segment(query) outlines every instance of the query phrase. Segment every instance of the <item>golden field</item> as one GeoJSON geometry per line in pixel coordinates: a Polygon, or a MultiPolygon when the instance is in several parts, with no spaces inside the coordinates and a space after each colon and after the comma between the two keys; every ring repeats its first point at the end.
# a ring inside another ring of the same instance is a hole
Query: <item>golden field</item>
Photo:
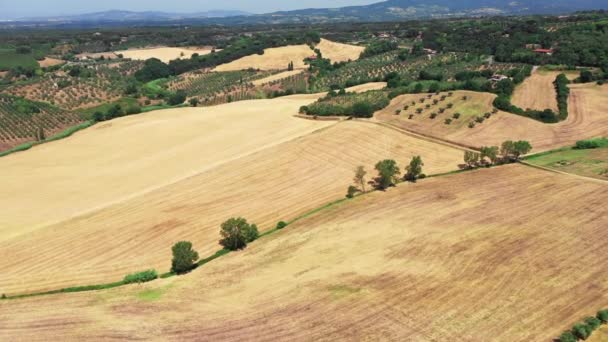
{"type": "MultiPolygon", "coordinates": [[[[0,293],[20,293],[117,280],[129,273],[152,267],[164,272],[169,268],[171,244],[183,239],[194,241],[203,255],[216,251],[220,223],[233,216],[244,216],[268,229],[281,220],[287,220],[345,195],[357,165],[365,165],[372,175],[373,164],[382,159],[393,158],[404,164],[415,155],[421,155],[425,162],[425,173],[432,174],[456,170],[462,158],[462,150],[414,138],[395,130],[371,123],[303,120],[294,117],[301,105],[310,103],[321,95],[286,96],[280,99],[246,101],[208,108],[180,108],[127,117],[100,124],[67,139],[39,146],[25,153],[19,153],[0,159],[0,176],[7,180],[0,202],[6,213],[0,221],[0,247],[4,254],[0,266],[6,272],[0,281],[0,293]]],[[[373,84],[358,87],[354,90],[378,86],[373,84]]]]}
{"type": "Polygon", "coordinates": [[[607,240],[608,192],[605,185],[518,165],[500,167],[429,179],[357,198],[332,207],[289,226],[284,230],[251,244],[246,250],[222,257],[187,275],[105,291],[59,295],[0,302],[0,339],[50,340],[62,335],[63,340],[149,339],[154,340],[176,340],[193,339],[223,341],[243,339],[266,341],[354,340],[377,341],[550,341],[580,318],[608,305],[608,283],[603,275],[608,272],[604,257],[607,240]]]}
{"type": "Polygon", "coordinates": [[[115,52],[116,55],[121,54],[126,58],[137,60],[146,60],[152,58],[156,58],[166,63],[172,60],[185,58],[189,58],[194,54],[204,55],[211,53],[212,49],[211,47],[203,48],[189,48],[167,47],[156,47],[154,48],[136,49],[124,50],[115,52]]]}
{"type": "Polygon", "coordinates": [[[454,96],[445,101],[455,103],[455,110],[449,110],[447,114],[439,115],[435,120],[429,119],[429,115],[432,110],[426,110],[420,115],[415,114],[414,110],[422,105],[418,103],[407,111],[402,111],[401,115],[395,115],[395,111],[425,96],[427,94],[413,94],[400,96],[392,100],[391,105],[375,115],[378,120],[389,123],[408,130],[465,145],[478,147],[482,146],[499,145],[506,140],[528,140],[534,148],[533,153],[554,149],[560,147],[572,145],[578,140],[596,137],[608,136],[608,85],[601,86],[594,84],[578,84],[570,86],[571,92],[569,102],[569,115],[566,120],[556,124],[547,124],[520,116],[502,112],[495,114],[489,119],[471,129],[466,125],[470,121],[456,120],[450,125],[444,125],[444,119],[449,118],[459,106],[467,106],[463,112],[463,118],[467,110],[476,115],[482,115],[486,112],[492,112],[492,102],[495,95],[488,93],[478,93],[463,91],[454,91],[454,96]],[[461,99],[464,95],[469,96],[469,100],[464,103],[461,99]],[[414,114],[414,119],[408,120],[408,114],[414,114]]]}

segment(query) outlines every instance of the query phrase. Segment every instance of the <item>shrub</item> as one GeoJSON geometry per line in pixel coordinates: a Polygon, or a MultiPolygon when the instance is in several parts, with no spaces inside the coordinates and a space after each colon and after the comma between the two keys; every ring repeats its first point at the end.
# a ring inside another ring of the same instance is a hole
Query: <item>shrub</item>
{"type": "Polygon", "coordinates": [[[460,113],[454,113],[453,116],[454,119],[459,119],[461,115],[460,113]]]}
{"type": "Polygon", "coordinates": [[[452,121],[452,119],[448,118],[449,119],[445,119],[444,123],[447,125],[451,125],[452,121]]]}
{"type": "Polygon", "coordinates": [[[2,294],[2,297],[1,295],[0,299],[6,299],[7,298],[6,294],[2,294]]]}
{"type": "Polygon", "coordinates": [[[571,331],[566,331],[562,333],[559,338],[559,342],[575,342],[578,340],[571,331]]]}
{"type": "Polygon", "coordinates": [[[153,269],[152,269],[140,272],[126,275],[123,281],[125,284],[140,283],[148,282],[157,279],[158,277],[157,271],[153,269]]]}
{"type": "Polygon", "coordinates": [[[476,122],[470,122],[468,125],[469,128],[474,128],[476,124],[474,123],[476,122]]]}
{"type": "Polygon", "coordinates": [[[592,331],[596,330],[602,323],[601,322],[598,318],[594,317],[588,317],[584,320],[586,324],[591,330],[592,331]]]}
{"type": "Polygon", "coordinates": [[[286,222],[282,221],[281,221],[277,223],[276,228],[279,229],[279,230],[284,228],[287,227],[288,224],[286,222]]]}
{"type": "Polygon", "coordinates": [[[178,90],[178,91],[171,95],[168,100],[168,104],[173,106],[181,104],[185,102],[187,97],[186,91],[182,90],[178,90]]]}
{"type": "Polygon", "coordinates": [[[350,185],[347,190],[347,194],[346,197],[350,199],[350,198],[354,198],[355,194],[359,191],[358,188],[352,185],[350,185]]]}
{"type": "Polygon", "coordinates": [[[181,241],[172,246],[172,251],[173,255],[171,271],[178,274],[186,273],[194,268],[194,263],[199,259],[198,253],[192,249],[192,243],[187,241],[181,241]]]}
{"type": "Polygon", "coordinates": [[[582,140],[576,142],[575,149],[593,149],[601,147],[599,141],[593,140],[582,140]]]}
{"type": "Polygon", "coordinates": [[[608,309],[604,309],[606,310],[602,310],[598,311],[597,315],[596,316],[603,324],[608,323],[608,309]]]}
{"type": "Polygon", "coordinates": [[[370,117],[373,115],[374,111],[370,103],[366,102],[358,102],[353,105],[353,115],[356,117],[370,117]]]}

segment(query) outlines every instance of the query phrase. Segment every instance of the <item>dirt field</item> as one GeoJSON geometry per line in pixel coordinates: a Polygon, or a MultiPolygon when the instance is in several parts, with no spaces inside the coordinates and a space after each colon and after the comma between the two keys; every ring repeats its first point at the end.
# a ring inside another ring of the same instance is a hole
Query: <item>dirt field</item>
{"type": "Polygon", "coordinates": [[[152,58],[156,58],[166,63],[174,59],[189,58],[195,53],[201,55],[210,54],[213,48],[188,48],[166,47],[159,47],[155,48],[138,49],[117,51],[114,54],[122,54],[126,58],[137,60],[146,60],[152,58]]]}
{"type": "Polygon", "coordinates": [[[62,64],[66,62],[64,60],[46,57],[45,58],[45,59],[41,61],[38,61],[38,64],[43,68],[49,67],[62,64]]]}
{"type": "Polygon", "coordinates": [[[345,44],[330,41],[325,39],[321,39],[321,41],[316,47],[321,51],[323,58],[329,58],[333,62],[353,61],[359,59],[360,55],[365,49],[365,47],[345,44]]]}
{"type": "Polygon", "coordinates": [[[252,81],[252,84],[256,86],[267,84],[271,82],[276,81],[292,76],[297,75],[303,72],[303,70],[299,69],[301,70],[295,70],[282,72],[260,79],[252,81]]]}
{"type": "Polygon", "coordinates": [[[560,72],[554,71],[536,71],[521,84],[517,86],[512,98],[512,103],[517,106],[523,109],[533,109],[538,110],[551,109],[555,112],[558,112],[557,99],[556,100],[557,94],[553,83],[560,72]]]}
{"type": "Polygon", "coordinates": [[[0,293],[24,292],[122,278],[124,274],[148,267],[167,269],[171,244],[181,239],[192,239],[203,253],[210,253],[217,249],[219,223],[232,216],[244,215],[267,229],[282,219],[288,219],[344,195],[357,165],[367,165],[370,172],[374,163],[383,158],[396,158],[402,165],[414,155],[421,155],[426,163],[425,172],[432,174],[457,169],[463,151],[408,137],[397,131],[370,123],[352,122],[339,123],[304,120],[293,117],[302,104],[309,103],[314,95],[300,95],[288,98],[242,102],[210,108],[192,108],[163,111],[123,118],[99,125],[65,140],[43,145],[30,151],[0,159],[0,176],[7,180],[0,203],[4,209],[0,225],[0,248],[5,254],[0,263],[5,274],[0,281],[0,293]],[[141,247],[148,251],[140,255],[141,247]],[[72,251],[63,254],[58,249],[72,251]],[[324,128],[322,132],[309,133],[324,128]]]}
{"type": "Polygon", "coordinates": [[[284,231],[251,245],[247,250],[224,257],[186,276],[101,292],[61,295],[0,303],[1,339],[47,340],[59,335],[66,340],[89,339],[207,339],[216,341],[244,339],[265,340],[468,341],[549,341],[582,317],[608,305],[608,284],[603,276],[608,270],[603,258],[608,235],[606,228],[608,214],[606,186],[518,165],[512,165],[426,180],[356,199],[299,222],[284,231]]]}
{"type": "MultiPolygon", "coordinates": [[[[608,136],[608,85],[600,86],[593,84],[571,85],[571,92],[569,104],[569,115],[568,119],[557,124],[546,124],[520,116],[501,112],[494,115],[488,120],[472,129],[466,126],[446,125],[442,122],[447,117],[439,115],[435,120],[428,119],[429,110],[423,113],[424,120],[420,118],[409,120],[404,111],[400,116],[395,115],[395,109],[401,109],[412,101],[425,96],[422,94],[401,96],[394,99],[389,107],[375,115],[377,119],[397,126],[424,134],[433,136],[454,142],[471,146],[498,145],[506,140],[529,140],[534,148],[533,152],[539,152],[566,146],[572,145],[578,140],[596,137],[608,136]]],[[[469,92],[456,91],[453,97],[458,98],[464,95],[468,95],[481,106],[476,111],[485,112],[492,111],[493,94],[480,94],[476,95],[469,92]]]]}
{"type": "Polygon", "coordinates": [[[290,62],[294,62],[294,69],[303,69],[307,67],[304,62],[304,59],[315,54],[308,45],[294,45],[292,46],[288,46],[275,48],[265,49],[263,55],[250,55],[229,63],[223,64],[215,68],[214,71],[229,71],[242,70],[250,68],[265,70],[286,70],[290,62]]]}

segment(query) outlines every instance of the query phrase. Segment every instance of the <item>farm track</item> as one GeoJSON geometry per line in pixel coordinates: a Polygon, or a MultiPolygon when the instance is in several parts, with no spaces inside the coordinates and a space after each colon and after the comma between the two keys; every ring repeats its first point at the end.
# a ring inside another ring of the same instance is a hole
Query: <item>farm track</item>
{"type": "Polygon", "coordinates": [[[1,339],[17,337],[43,341],[59,334],[67,341],[82,339],[203,339],[226,341],[246,338],[261,341],[291,340],[302,341],[319,340],[458,341],[549,341],[590,311],[608,306],[608,285],[602,276],[608,269],[602,257],[608,234],[604,228],[608,215],[606,186],[518,165],[510,165],[431,179],[364,196],[318,213],[252,245],[246,250],[226,256],[186,276],[99,292],[73,294],[0,302],[1,339]],[[140,299],[147,290],[160,294],[153,300],[140,299]]]}

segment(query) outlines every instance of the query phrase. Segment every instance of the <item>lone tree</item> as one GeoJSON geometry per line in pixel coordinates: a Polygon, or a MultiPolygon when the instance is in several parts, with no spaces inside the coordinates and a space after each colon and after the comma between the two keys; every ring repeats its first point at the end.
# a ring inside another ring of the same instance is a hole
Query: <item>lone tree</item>
{"type": "Polygon", "coordinates": [[[378,172],[378,176],[376,180],[377,187],[382,190],[384,190],[389,187],[395,184],[400,173],[399,168],[394,160],[387,159],[379,162],[375,165],[375,168],[378,172]]]}
{"type": "Polygon", "coordinates": [[[360,188],[362,192],[365,192],[365,177],[367,173],[365,170],[364,166],[358,166],[355,171],[355,175],[353,180],[355,184],[360,185],[361,188],[360,188]]]}
{"type": "Polygon", "coordinates": [[[409,164],[406,168],[407,172],[405,176],[405,180],[407,181],[414,182],[422,175],[422,168],[424,164],[420,156],[416,156],[414,157],[413,157],[409,164]]]}
{"type": "Polygon", "coordinates": [[[219,243],[225,248],[229,250],[237,250],[245,248],[247,244],[257,239],[259,236],[258,227],[254,224],[249,224],[246,219],[238,217],[240,218],[232,218],[222,223],[220,233],[222,238],[219,243]]]}
{"type": "Polygon", "coordinates": [[[190,271],[194,268],[194,263],[199,259],[198,253],[192,249],[192,243],[187,241],[181,241],[177,243],[172,247],[173,257],[171,271],[175,273],[180,274],[190,271]]]}
{"type": "Polygon", "coordinates": [[[480,154],[476,152],[469,151],[465,151],[464,156],[464,161],[467,166],[467,167],[472,168],[476,167],[480,159],[480,154]]]}

